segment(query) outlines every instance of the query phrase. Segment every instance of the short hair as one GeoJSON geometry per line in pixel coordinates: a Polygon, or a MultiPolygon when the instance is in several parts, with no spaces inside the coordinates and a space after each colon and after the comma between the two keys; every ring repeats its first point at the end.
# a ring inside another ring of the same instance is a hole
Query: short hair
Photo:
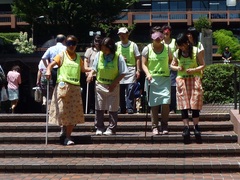
{"type": "Polygon", "coordinates": [[[12,70],[14,70],[18,72],[20,72],[20,66],[16,65],[12,67],[12,70]]]}
{"type": "Polygon", "coordinates": [[[60,42],[61,43],[65,41],[66,40],[66,36],[62,34],[58,34],[56,38],[56,42],[60,42]]]}
{"type": "Polygon", "coordinates": [[[102,47],[103,45],[107,47],[107,49],[108,47],[110,51],[113,55],[116,51],[116,45],[114,40],[109,37],[106,37],[102,40],[101,45],[102,47]]]}
{"type": "Polygon", "coordinates": [[[163,29],[159,26],[153,26],[155,27],[151,28],[150,35],[156,32],[160,32],[163,33],[163,29]]]}
{"type": "Polygon", "coordinates": [[[169,29],[167,30],[172,31],[172,29],[170,25],[163,25],[162,28],[164,32],[166,30],[169,29]]]}
{"type": "Polygon", "coordinates": [[[76,36],[72,35],[68,35],[66,39],[66,40],[71,39],[77,42],[78,44],[78,40],[76,36]]]}

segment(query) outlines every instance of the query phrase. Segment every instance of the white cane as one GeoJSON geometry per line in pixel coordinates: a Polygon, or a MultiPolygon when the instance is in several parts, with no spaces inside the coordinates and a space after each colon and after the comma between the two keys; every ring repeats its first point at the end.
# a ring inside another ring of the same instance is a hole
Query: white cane
{"type": "Polygon", "coordinates": [[[85,110],[85,114],[87,114],[88,108],[88,101],[89,87],[89,82],[87,82],[87,86],[86,97],[86,103],[85,110]]]}
{"type": "Polygon", "coordinates": [[[46,107],[46,133],[45,142],[46,146],[48,143],[48,127],[49,113],[48,111],[49,107],[48,109],[49,105],[49,80],[47,80],[47,95],[46,100],[47,98],[46,107]]]}

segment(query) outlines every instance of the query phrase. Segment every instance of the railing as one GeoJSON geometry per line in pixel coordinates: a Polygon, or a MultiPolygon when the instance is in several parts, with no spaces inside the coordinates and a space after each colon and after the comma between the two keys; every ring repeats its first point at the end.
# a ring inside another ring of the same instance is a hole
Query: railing
{"type": "MultiPolygon", "coordinates": [[[[123,12],[122,15],[127,15],[123,17],[123,18],[116,21],[113,23],[121,23],[130,25],[138,23],[148,23],[152,26],[152,23],[160,23],[158,22],[170,24],[171,23],[187,23],[187,25],[191,26],[194,21],[198,20],[198,18],[202,16],[206,17],[213,23],[218,22],[222,22],[220,23],[226,22],[228,26],[231,22],[240,22],[240,11],[234,10],[228,10],[226,11],[148,11],[134,12],[136,11],[123,12]]],[[[12,14],[0,14],[0,26],[11,26],[11,28],[16,28],[16,26],[21,25],[30,25],[19,18],[12,14]]]]}
{"type": "Polygon", "coordinates": [[[240,113],[240,95],[239,90],[240,92],[240,81],[239,83],[240,77],[240,64],[235,64],[234,71],[234,109],[237,109],[237,101],[239,101],[238,104],[239,102],[239,109],[238,107],[239,111],[239,115],[240,113]],[[239,93],[239,95],[237,94],[239,93]]]}
{"type": "Polygon", "coordinates": [[[230,10],[227,11],[163,11],[159,12],[155,11],[135,12],[124,12],[123,15],[126,14],[126,16],[119,20],[115,21],[115,23],[122,23],[130,25],[138,23],[148,23],[152,26],[152,23],[160,23],[158,22],[165,23],[169,23],[167,24],[174,23],[187,23],[187,25],[193,25],[192,23],[200,18],[201,16],[206,17],[212,22],[226,22],[228,26],[231,22],[240,22],[240,11],[234,10],[230,11],[230,10]]]}

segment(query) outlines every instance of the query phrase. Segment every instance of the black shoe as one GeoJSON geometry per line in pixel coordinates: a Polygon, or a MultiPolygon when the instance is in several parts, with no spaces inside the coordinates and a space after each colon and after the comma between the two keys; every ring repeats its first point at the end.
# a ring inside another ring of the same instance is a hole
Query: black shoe
{"type": "Polygon", "coordinates": [[[195,125],[194,132],[195,137],[196,136],[200,136],[201,134],[200,130],[198,125],[195,125]]]}
{"type": "Polygon", "coordinates": [[[90,109],[89,114],[94,114],[94,110],[90,109]]]}
{"type": "Polygon", "coordinates": [[[132,109],[128,109],[127,112],[129,114],[134,114],[134,111],[132,109]]]}
{"type": "Polygon", "coordinates": [[[185,127],[182,134],[183,137],[190,137],[190,132],[189,127],[185,126],[185,127]]]}

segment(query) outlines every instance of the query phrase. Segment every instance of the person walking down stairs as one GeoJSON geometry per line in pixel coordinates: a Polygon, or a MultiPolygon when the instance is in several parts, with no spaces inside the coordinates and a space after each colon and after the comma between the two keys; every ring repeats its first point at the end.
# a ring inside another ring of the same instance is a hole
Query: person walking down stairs
{"type": "Polygon", "coordinates": [[[179,49],[175,51],[173,56],[173,60],[171,64],[171,69],[177,72],[176,84],[177,92],[177,109],[182,111],[181,112],[184,125],[184,129],[182,135],[185,138],[190,137],[189,122],[188,110],[192,110],[192,116],[194,128],[194,132],[195,136],[200,136],[201,134],[198,124],[199,122],[199,113],[202,108],[203,104],[203,91],[201,78],[202,72],[205,66],[204,58],[201,53],[196,53],[198,52],[197,47],[193,46],[189,43],[187,35],[184,33],[180,33],[177,37],[176,42],[179,49]]]}

